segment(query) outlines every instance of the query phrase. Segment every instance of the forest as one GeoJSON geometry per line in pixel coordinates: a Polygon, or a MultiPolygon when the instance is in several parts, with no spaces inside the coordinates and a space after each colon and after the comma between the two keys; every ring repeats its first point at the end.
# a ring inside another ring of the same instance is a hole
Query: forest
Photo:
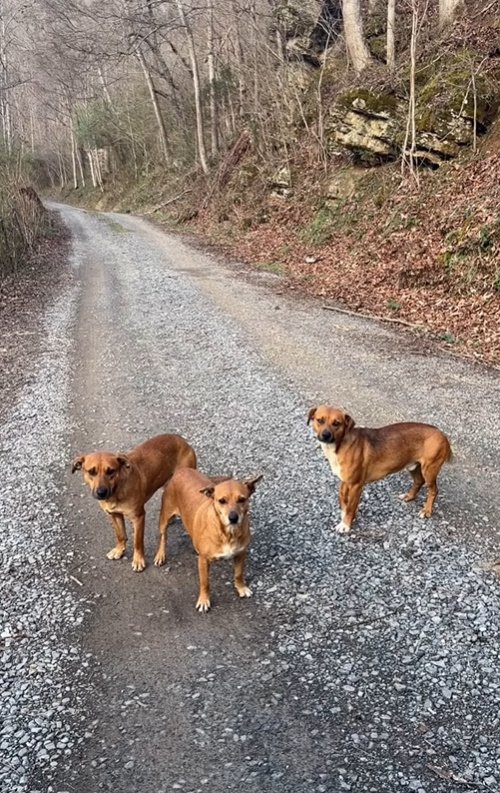
{"type": "Polygon", "coordinates": [[[405,324],[462,353],[497,363],[500,359],[500,232],[498,166],[500,83],[500,14],[497,3],[484,0],[173,0],[66,0],[0,0],[0,259],[3,272],[11,271],[44,233],[43,211],[29,189],[88,207],[140,212],[175,230],[193,233],[287,282],[290,286],[359,311],[405,324]]]}

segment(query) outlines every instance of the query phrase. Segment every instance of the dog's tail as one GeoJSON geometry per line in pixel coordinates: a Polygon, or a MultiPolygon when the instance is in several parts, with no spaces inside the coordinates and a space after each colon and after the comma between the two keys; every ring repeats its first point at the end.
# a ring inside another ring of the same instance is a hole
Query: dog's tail
{"type": "Polygon", "coordinates": [[[447,448],[447,454],[445,458],[445,462],[451,464],[453,464],[455,461],[454,455],[449,441],[447,437],[448,450],[447,448]]]}

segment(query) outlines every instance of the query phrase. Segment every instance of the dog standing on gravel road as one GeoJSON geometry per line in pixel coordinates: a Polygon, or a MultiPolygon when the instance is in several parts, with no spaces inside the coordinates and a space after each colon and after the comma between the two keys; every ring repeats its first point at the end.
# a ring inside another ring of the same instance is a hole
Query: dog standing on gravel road
{"type": "Polygon", "coordinates": [[[399,497],[406,502],[413,501],[425,483],[427,487],[427,500],[419,516],[426,518],[430,517],[438,490],[436,482],[437,476],[443,464],[452,460],[452,454],[449,441],[442,431],[433,426],[421,423],[397,423],[376,429],[356,428],[353,419],[342,410],[328,405],[322,405],[309,410],[307,423],[313,422],[314,431],[333,472],[340,480],[339,498],[342,518],[336,529],[339,533],[348,533],[356,516],[362,490],[365,484],[382,479],[405,468],[412,474],[413,485],[409,491],[399,497]]]}
{"type": "Polygon", "coordinates": [[[184,469],[176,472],[163,493],[160,520],[160,542],[154,563],[158,566],[165,564],[167,527],[173,518],[179,516],[192,541],[198,557],[198,565],[200,589],[196,609],[205,613],[210,607],[209,573],[211,564],[220,559],[234,559],[234,585],[240,597],[250,597],[252,593],[244,582],[244,571],[248,546],[251,540],[249,516],[249,500],[262,476],[247,481],[238,481],[229,478],[222,481],[210,478],[194,470],[184,469]]]}
{"type": "Polygon", "coordinates": [[[125,552],[127,539],[125,524],[125,517],[131,520],[134,531],[134,549],[132,567],[134,571],[143,571],[146,565],[144,551],[145,505],[157,490],[166,485],[174,473],[179,468],[196,468],[196,454],[190,445],[179,435],[163,434],[146,441],[127,454],[102,452],[96,452],[80,456],[74,459],[71,472],[82,469],[85,481],[91,489],[92,495],[97,499],[113,525],[116,536],[117,544],[107,555],[108,559],[120,559],[125,552]]]}

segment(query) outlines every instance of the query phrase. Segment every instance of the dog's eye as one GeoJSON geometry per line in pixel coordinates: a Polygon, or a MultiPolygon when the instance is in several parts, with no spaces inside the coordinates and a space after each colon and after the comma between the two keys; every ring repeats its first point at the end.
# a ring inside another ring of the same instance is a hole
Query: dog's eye
{"type": "Polygon", "coordinates": [[[227,504],[227,499],[223,498],[218,499],[218,500],[221,505],[223,505],[227,504]]]}
{"type": "Polygon", "coordinates": [[[246,499],[245,497],[241,496],[237,498],[237,503],[241,504],[245,503],[246,499]]]}
{"type": "Polygon", "coordinates": [[[93,477],[96,476],[97,472],[97,469],[93,468],[87,472],[89,476],[93,477]]]}
{"type": "Polygon", "coordinates": [[[115,470],[110,468],[109,467],[106,471],[106,475],[109,476],[111,476],[115,474],[115,470]]]}
{"type": "Polygon", "coordinates": [[[332,424],[334,427],[338,427],[340,424],[340,422],[336,420],[337,421],[333,421],[332,424]]]}
{"type": "Polygon", "coordinates": [[[319,425],[323,425],[325,422],[326,421],[322,418],[319,418],[316,420],[319,425]]]}

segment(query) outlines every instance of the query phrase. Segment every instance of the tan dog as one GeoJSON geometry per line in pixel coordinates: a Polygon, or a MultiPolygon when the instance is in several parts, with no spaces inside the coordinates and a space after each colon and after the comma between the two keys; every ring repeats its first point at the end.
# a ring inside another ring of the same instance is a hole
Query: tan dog
{"type": "Polygon", "coordinates": [[[234,559],[234,584],[240,597],[250,597],[252,593],[243,580],[247,549],[251,539],[249,520],[249,499],[262,476],[242,482],[230,479],[214,484],[214,480],[194,470],[184,469],[176,472],[163,494],[160,521],[160,541],[154,564],[158,566],[165,564],[167,528],[172,519],[179,516],[191,538],[195,550],[198,555],[198,565],[200,588],[196,609],[203,613],[210,609],[209,572],[211,564],[220,559],[234,559]]]}
{"type": "Polygon", "coordinates": [[[379,480],[406,467],[413,477],[413,485],[409,492],[400,496],[403,501],[408,502],[414,500],[425,482],[428,491],[426,502],[420,517],[430,517],[437,492],[436,478],[443,464],[452,460],[450,444],[446,436],[436,427],[420,423],[398,423],[376,429],[356,428],[353,419],[342,410],[328,405],[321,405],[310,410],[307,423],[313,422],[313,428],[334,473],[340,480],[339,500],[342,513],[342,521],[335,527],[339,533],[348,533],[356,516],[361,493],[365,484],[379,480]]]}
{"type": "Polygon", "coordinates": [[[84,478],[101,507],[107,514],[115,530],[117,544],[107,555],[108,559],[120,559],[125,552],[127,539],[125,527],[125,518],[131,519],[134,531],[134,549],[132,567],[134,571],[141,571],[146,567],[144,551],[145,505],[156,491],[167,483],[177,468],[184,467],[196,468],[196,454],[190,445],[180,436],[171,434],[164,434],[146,441],[127,454],[114,454],[106,452],[96,452],[75,458],[72,465],[72,472],[83,470],[84,478]]]}

